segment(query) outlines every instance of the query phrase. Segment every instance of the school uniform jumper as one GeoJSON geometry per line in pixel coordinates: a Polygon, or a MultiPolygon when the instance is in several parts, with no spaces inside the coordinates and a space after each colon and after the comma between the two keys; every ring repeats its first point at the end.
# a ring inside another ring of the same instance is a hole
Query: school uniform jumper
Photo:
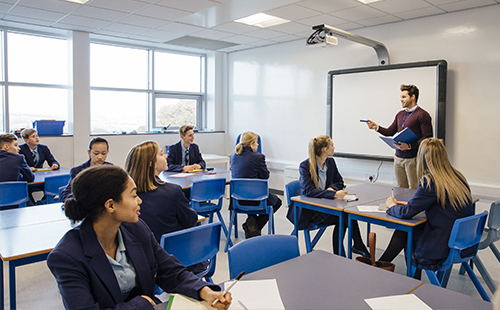
{"type": "Polygon", "coordinates": [[[11,153],[6,151],[0,150],[0,182],[17,181],[21,181],[34,182],[34,175],[27,164],[23,155],[19,154],[11,153]]]}
{"type": "Polygon", "coordinates": [[[131,291],[135,293],[125,301],[122,296],[118,281],[105,253],[101,246],[90,221],[84,220],[82,224],[67,232],[48,256],[47,264],[57,281],[64,304],[67,309],[153,309],[150,303],[139,295],[146,295],[154,300],[155,283],[167,292],[178,293],[200,300],[199,292],[204,286],[208,286],[213,290],[219,291],[221,287],[203,281],[190,272],[173,256],[165,252],[160,246],[145,223],[141,219],[136,223],[122,223],[120,227],[126,249],[126,253],[136,272],[136,287],[131,291]]]}
{"type": "MultiPolygon", "coordinates": [[[[185,165],[182,161],[182,154],[183,150],[182,143],[182,139],[180,141],[170,146],[168,152],[168,156],[167,160],[168,166],[168,170],[166,171],[180,172],[185,165]]],[[[198,164],[204,169],[206,168],[206,164],[202,157],[201,153],[200,153],[198,145],[193,143],[189,147],[189,165],[198,164]]]]}
{"type": "Polygon", "coordinates": [[[34,163],[32,153],[30,148],[27,143],[23,143],[25,144],[19,145],[20,149],[19,153],[25,156],[26,161],[29,167],[42,168],[45,161],[47,161],[49,167],[56,163],[60,168],[60,165],[51,153],[49,148],[45,145],[40,144],[37,146],[39,159],[35,167],[34,163]]]}

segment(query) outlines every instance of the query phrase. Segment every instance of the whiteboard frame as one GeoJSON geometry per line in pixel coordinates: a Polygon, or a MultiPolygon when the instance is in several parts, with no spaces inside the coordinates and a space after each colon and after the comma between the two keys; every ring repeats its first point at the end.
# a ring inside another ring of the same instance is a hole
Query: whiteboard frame
{"type": "MultiPolygon", "coordinates": [[[[441,138],[445,144],[446,120],[446,104],[447,82],[447,64],[446,60],[436,60],[432,61],[428,61],[409,63],[396,64],[381,66],[376,66],[330,71],[328,72],[327,91],[327,133],[331,138],[333,134],[333,122],[332,118],[333,104],[332,89],[333,91],[333,78],[339,75],[391,70],[425,67],[436,67],[436,100],[434,126],[434,137],[441,138]]],[[[383,161],[394,161],[393,157],[375,155],[371,155],[347,153],[339,153],[335,152],[333,156],[338,157],[361,159],[383,161]]]]}

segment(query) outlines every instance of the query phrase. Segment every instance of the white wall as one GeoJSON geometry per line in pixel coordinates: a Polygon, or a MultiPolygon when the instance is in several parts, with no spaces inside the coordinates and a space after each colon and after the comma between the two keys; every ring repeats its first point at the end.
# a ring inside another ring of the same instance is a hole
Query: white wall
{"type": "MultiPolygon", "coordinates": [[[[355,33],[382,42],[387,46],[392,64],[430,60],[445,59],[448,63],[448,81],[446,143],[450,158],[455,167],[464,173],[473,187],[473,193],[500,196],[500,171],[497,159],[500,152],[498,118],[500,110],[496,88],[500,78],[500,41],[497,34],[500,29],[500,4],[486,7],[356,30],[355,33]]],[[[270,161],[299,162],[307,157],[307,143],[310,138],[326,133],[326,88],[328,71],[349,68],[377,65],[376,53],[371,48],[340,39],[338,47],[325,49],[306,47],[304,39],[297,41],[232,53],[228,56],[228,134],[226,147],[230,150],[238,133],[249,130],[257,132],[261,135],[264,152],[270,161]]],[[[339,168],[345,177],[361,178],[376,171],[379,162],[338,159],[339,168]]],[[[392,164],[384,163],[381,169],[381,180],[392,183],[392,164]]],[[[394,110],[386,113],[395,114],[400,107],[399,102],[395,102],[394,110]]],[[[370,94],[366,94],[366,100],[370,101],[370,94]]]]}

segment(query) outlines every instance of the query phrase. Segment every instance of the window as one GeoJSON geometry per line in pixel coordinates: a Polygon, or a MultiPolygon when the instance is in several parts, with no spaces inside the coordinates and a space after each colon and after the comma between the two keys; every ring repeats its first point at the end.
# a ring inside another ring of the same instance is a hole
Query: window
{"type": "Polygon", "coordinates": [[[4,41],[7,47],[4,51],[5,56],[0,63],[3,69],[6,58],[8,70],[2,79],[4,99],[2,105],[8,105],[8,121],[3,109],[0,115],[2,120],[1,127],[6,131],[32,127],[35,120],[46,119],[67,120],[68,112],[68,74],[67,43],[65,39],[13,32],[4,31],[4,41]]]}
{"type": "Polygon", "coordinates": [[[201,119],[202,107],[205,97],[204,89],[205,71],[205,55],[188,55],[164,52],[151,49],[108,45],[100,43],[92,43],[90,48],[91,102],[91,134],[106,133],[148,132],[169,126],[171,130],[186,124],[201,127],[201,119]]]}

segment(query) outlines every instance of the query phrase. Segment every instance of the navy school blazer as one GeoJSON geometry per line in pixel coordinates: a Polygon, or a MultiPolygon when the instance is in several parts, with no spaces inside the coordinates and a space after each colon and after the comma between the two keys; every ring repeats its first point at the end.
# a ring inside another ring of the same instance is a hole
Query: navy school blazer
{"type": "Polygon", "coordinates": [[[2,150],[0,153],[0,182],[17,181],[21,181],[34,182],[34,174],[28,166],[23,155],[19,154],[12,153],[2,150]]]}
{"type": "MultiPolygon", "coordinates": [[[[90,159],[85,162],[79,165],[72,168],[71,167],[70,174],[70,179],[68,183],[64,189],[61,193],[60,201],[64,202],[67,198],[73,197],[71,189],[71,183],[74,178],[83,170],[90,167],[91,165],[91,159],[90,159]]],[[[104,161],[103,165],[113,165],[112,163],[104,161]]]]}
{"type": "MultiPolygon", "coordinates": [[[[168,163],[168,171],[180,172],[185,165],[182,161],[182,154],[183,150],[182,143],[182,139],[180,141],[170,146],[168,152],[167,165],[168,163]]],[[[201,153],[200,153],[198,145],[192,143],[189,148],[189,165],[198,164],[204,169],[206,168],[206,164],[202,157],[201,153]]]]}
{"type": "MultiPolygon", "coordinates": [[[[249,147],[243,147],[243,151],[241,155],[234,153],[230,154],[231,172],[232,178],[248,178],[263,179],[267,180],[269,177],[269,171],[267,167],[264,154],[255,152],[249,147]]],[[[274,205],[278,202],[278,198],[275,194],[269,193],[267,204],[270,205],[274,205]]]]}
{"type": "Polygon", "coordinates": [[[39,160],[37,165],[35,167],[34,164],[31,151],[29,147],[25,142],[24,144],[20,145],[20,149],[19,153],[25,156],[26,161],[29,167],[33,167],[38,168],[42,168],[45,161],[47,161],[49,167],[53,165],[51,164],[57,164],[60,168],[60,164],[59,164],[51,153],[49,148],[45,145],[39,144],[38,147],[39,160]]]}
{"type": "MultiPolygon", "coordinates": [[[[316,188],[311,177],[309,165],[309,158],[300,163],[299,169],[300,177],[299,181],[300,183],[300,194],[308,197],[332,199],[333,200],[337,190],[340,190],[344,188],[344,184],[343,179],[338,170],[335,161],[332,157],[328,157],[325,162],[327,166],[327,171],[326,188],[334,188],[336,191],[327,190],[328,189],[322,190],[316,188]]],[[[298,229],[304,229],[308,227],[310,220],[314,213],[314,211],[306,209],[298,208],[298,229]]],[[[289,207],[287,217],[290,222],[294,223],[294,213],[293,200],[289,207]]]]}
{"type": "Polygon", "coordinates": [[[199,292],[204,286],[208,286],[213,290],[221,291],[221,287],[203,281],[185,268],[175,257],[165,252],[155,239],[146,224],[141,219],[136,223],[122,223],[120,227],[128,256],[136,271],[136,278],[139,289],[138,295],[125,302],[115,275],[106,255],[99,242],[90,221],[84,220],[82,224],[67,232],[48,256],[47,264],[57,281],[64,304],[67,309],[153,309],[150,303],[139,295],[146,295],[154,299],[155,283],[168,292],[182,294],[200,300],[199,292]]]}

